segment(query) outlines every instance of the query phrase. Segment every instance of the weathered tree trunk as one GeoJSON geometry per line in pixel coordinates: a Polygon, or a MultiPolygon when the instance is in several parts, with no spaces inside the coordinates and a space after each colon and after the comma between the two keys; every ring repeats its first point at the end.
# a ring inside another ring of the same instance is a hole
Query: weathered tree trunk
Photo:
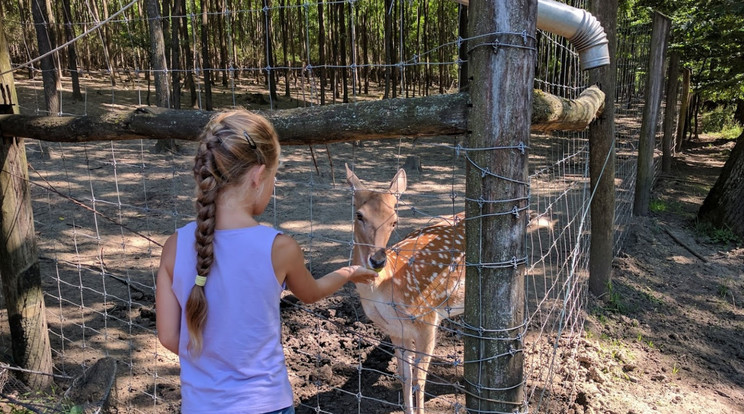
{"type": "MultiPolygon", "coordinates": [[[[83,98],[80,87],[79,76],[77,65],[77,56],[76,47],[74,43],[67,46],[68,54],[68,66],[72,82],[73,100],[79,101],[83,100],[83,98]]],[[[74,31],[72,27],[72,16],[70,4],[70,0],[62,0],[63,11],[64,27],[66,40],[69,42],[75,37],[74,31]]]]}
{"type": "Polygon", "coordinates": [[[285,78],[285,89],[284,96],[288,98],[290,97],[290,81],[289,77],[290,73],[290,63],[288,57],[288,44],[290,41],[288,34],[288,28],[289,24],[285,16],[285,0],[280,0],[279,15],[279,23],[281,28],[282,38],[282,46],[283,58],[285,69],[284,68],[285,78]]]}
{"type": "Polygon", "coordinates": [[[681,152],[683,141],[685,137],[685,133],[688,128],[689,123],[687,122],[689,109],[690,97],[691,71],[688,67],[683,70],[683,78],[679,116],[676,139],[676,152],[681,152]]]}
{"type": "MultiPolygon", "coordinates": [[[[391,96],[391,87],[394,89],[392,72],[393,54],[393,30],[392,15],[391,17],[393,0],[385,0],[384,3],[385,10],[384,11],[384,39],[385,61],[385,86],[384,99],[389,99],[391,96]]],[[[392,95],[395,96],[394,90],[392,95]]]]}
{"type": "MultiPolygon", "coordinates": [[[[319,62],[325,62],[325,32],[324,9],[324,2],[319,2],[317,7],[318,9],[318,23],[319,27],[318,36],[318,42],[319,62]]],[[[325,106],[326,100],[325,94],[326,86],[326,67],[321,66],[319,70],[320,84],[320,104],[325,106]]]]}
{"type": "Polygon", "coordinates": [[[656,132],[661,100],[663,95],[664,75],[663,69],[666,52],[668,34],[671,20],[657,11],[654,15],[654,20],[652,32],[651,47],[649,54],[649,68],[646,85],[645,103],[639,144],[636,181],[634,200],[633,214],[637,216],[643,216],[648,215],[651,191],[654,177],[653,164],[656,132]]]}
{"type": "Polygon", "coordinates": [[[612,262],[614,257],[615,179],[615,116],[614,103],[616,98],[617,72],[616,48],[618,0],[608,0],[601,2],[591,2],[589,10],[601,23],[608,40],[610,65],[593,69],[589,73],[589,83],[603,85],[605,94],[604,110],[597,120],[589,125],[590,165],[590,188],[594,189],[594,196],[591,202],[591,239],[589,261],[589,291],[597,297],[603,297],[608,293],[612,280],[612,262]]]}
{"type": "MultiPolygon", "coordinates": [[[[58,72],[54,62],[54,58],[51,54],[41,59],[42,76],[44,88],[46,107],[46,111],[51,115],[57,115],[60,111],[60,106],[58,92],[58,72]]],[[[32,1],[32,13],[35,25],[37,37],[37,41],[40,55],[44,55],[54,49],[54,47],[47,23],[48,19],[48,12],[45,1],[32,1]]]]}
{"type": "Polygon", "coordinates": [[[490,148],[514,148],[529,141],[536,49],[535,37],[512,35],[516,33],[534,34],[536,30],[537,0],[492,1],[488,0],[472,0],[470,4],[468,34],[482,42],[499,42],[521,46],[500,48],[497,55],[491,46],[476,47],[472,42],[469,63],[471,108],[468,114],[468,159],[466,177],[466,262],[471,265],[466,266],[465,325],[476,328],[464,334],[466,399],[468,412],[518,412],[524,408],[524,352],[512,352],[523,349],[525,295],[524,280],[526,253],[524,245],[528,203],[528,171],[527,154],[515,149],[490,150],[490,148]],[[503,214],[514,210],[517,214],[503,214]],[[474,200],[486,200],[482,204],[474,200]]]}
{"type": "MultiPolygon", "coordinates": [[[[388,138],[447,135],[459,135],[467,132],[466,117],[469,95],[465,93],[414,98],[369,101],[329,106],[319,106],[269,112],[265,115],[274,123],[283,145],[303,145],[344,141],[388,138]]],[[[199,133],[215,113],[195,110],[170,110],[151,108],[141,108],[133,111],[109,112],[100,116],[64,117],[44,117],[24,115],[0,116],[0,132],[6,136],[21,136],[55,142],[85,142],[105,140],[150,139],[171,139],[196,140],[199,133]]],[[[535,91],[531,122],[533,131],[568,130],[583,130],[597,116],[606,97],[597,87],[590,87],[577,100],[569,100],[535,91]],[[551,108],[552,112],[547,112],[544,108],[551,108]]]]}
{"type": "MultiPolygon", "coordinates": [[[[43,390],[52,384],[52,362],[38,254],[30,194],[30,188],[24,142],[22,138],[3,136],[0,140],[0,276],[2,280],[2,288],[10,329],[13,360],[16,365],[30,371],[18,373],[22,380],[34,390],[43,390]]],[[[8,50],[2,21],[0,21],[0,74],[0,87],[3,93],[0,97],[0,113],[10,114],[17,113],[19,107],[15,89],[8,50]]]]}
{"type": "Polygon", "coordinates": [[[201,33],[201,43],[202,65],[205,98],[204,103],[204,109],[210,112],[213,108],[212,97],[212,74],[211,55],[209,41],[208,0],[201,0],[201,25],[200,29],[201,33]]]}
{"type": "Polygon", "coordinates": [[[181,20],[184,13],[184,4],[183,0],[173,0],[171,22],[171,49],[170,60],[172,92],[171,97],[171,106],[176,109],[180,109],[181,105],[181,101],[180,97],[181,91],[181,67],[180,63],[181,55],[181,44],[180,40],[181,30],[181,20]]]}
{"type": "Polygon", "coordinates": [[[698,213],[698,218],[702,221],[710,222],[717,227],[730,229],[740,237],[744,239],[744,131],[737,139],[736,144],[723,168],[722,172],[706,198],[698,213]]]}
{"type": "MultiPolygon", "coordinates": [[[[165,44],[158,0],[145,0],[145,4],[148,20],[150,39],[150,57],[152,70],[154,74],[154,79],[156,95],[156,106],[168,109],[171,105],[170,90],[168,79],[167,62],[165,48],[165,44]]],[[[178,144],[172,138],[167,140],[159,140],[155,146],[155,151],[159,152],[172,151],[178,151],[178,144]]]]}
{"type": "Polygon", "coordinates": [[[349,103],[348,80],[348,73],[346,65],[347,59],[347,50],[346,45],[348,40],[347,38],[345,21],[346,19],[345,7],[343,2],[339,2],[337,5],[338,33],[338,40],[337,44],[338,48],[341,70],[342,94],[342,103],[349,103]]]}
{"type": "Polygon", "coordinates": [[[667,79],[666,90],[665,113],[663,127],[664,132],[663,137],[662,171],[666,173],[671,172],[672,157],[672,153],[675,147],[674,136],[675,138],[675,122],[678,92],[679,78],[679,67],[680,57],[679,52],[673,51],[670,55],[667,79]]]}
{"type": "Polygon", "coordinates": [[[167,70],[167,64],[165,52],[165,45],[161,17],[158,0],[145,0],[145,8],[147,13],[150,39],[150,58],[155,86],[157,106],[166,108],[170,107],[170,100],[167,70]]]}
{"type": "Polygon", "coordinates": [[[272,38],[272,32],[271,17],[270,13],[271,9],[271,0],[263,0],[264,12],[265,13],[264,18],[265,52],[266,56],[265,57],[267,66],[266,77],[266,81],[269,89],[270,97],[274,101],[278,99],[276,84],[276,75],[275,77],[276,70],[274,67],[274,48],[272,38]]]}

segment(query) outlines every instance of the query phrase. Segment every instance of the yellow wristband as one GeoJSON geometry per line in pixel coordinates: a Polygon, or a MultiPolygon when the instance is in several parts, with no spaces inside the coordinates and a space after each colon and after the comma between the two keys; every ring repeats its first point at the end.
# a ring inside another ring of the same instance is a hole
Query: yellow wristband
{"type": "Polygon", "coordinates": [[[207,279],[207,277],[205,276],[197,275],[195,281],[195,285],[204,287],[207,279]]]}

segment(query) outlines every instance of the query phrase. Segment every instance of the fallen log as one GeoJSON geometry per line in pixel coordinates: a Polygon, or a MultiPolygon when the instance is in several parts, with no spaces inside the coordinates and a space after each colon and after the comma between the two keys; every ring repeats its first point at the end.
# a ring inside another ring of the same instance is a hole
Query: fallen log
{"type": "MultiPolygon", "coordinates": [[[[469,97],[467,93],[460,93],[414,98],[404,98],[302,108],[265,112],[259,111],[274,124],[283,145],[305,145],[357,140],[370,140],[390,138],[459,135],[467,132],[466,122],[469,97]]],[[[199,133],[216,112],[168,109],[156,107],[142,107],[127,111],[113,111],[97,116],[62,116],[0,115],[0,135],[7,137],[23,137],[52,142],[81,142],[140,139],[164,139],[197,140],[199,133]]],[[[575,100],[564,99],[541,91],[535,91],[533,101],[532,130],[539,132],[558,130],[580,131],[587,127],[603,109],[604,93],[595,85],[586,90],[575,100]]]]}

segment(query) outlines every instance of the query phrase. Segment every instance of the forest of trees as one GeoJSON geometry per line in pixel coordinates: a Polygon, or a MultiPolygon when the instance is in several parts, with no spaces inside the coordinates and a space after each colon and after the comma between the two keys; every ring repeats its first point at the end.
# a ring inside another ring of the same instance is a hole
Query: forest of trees
{"type": "MultiPolygon", "coordinates": [[[[201,79],[208,95],[210,86],[228,87],[230,79],[253,77],[264,81],[273,97],[290,94],[290,85],[309,70],[320,80],[320,100],[349,102],[349,94],[369,94],[370,83],[383,85],[385,97],[414,96],[442,93],[457,80],[457,72],[459,13],[464,8],[451,0],[403,1],[308,2],[304,0],[165,0],[144,0],[128,5],[120,1],[86,1],[67,0],[48,2],[0,0],[0,15],[4,19],[12,61],[24,62],[95,27],[97,21],[112,20],[68,46],[49,63],[73,78],[79,73],[108,76],[113,87],[118,81],[117,73],[140,73],[148,77],[157,63],[151,56],[152,46],[156,44],[148,27],[149,18],[161,21],[165,60],[171,76],[171,107],[194,107],[196,103],[195,84],[201,79]],[[181,89],[189,91],[190,101],[180,103],[181,89]],[[112,14],[124,8],[124,12],[112,18],[112,14]],[[415,56],[414,61],[407,61],[409,56],[415,56]],[[44,41],[37,44],[37,35],[44,41]]],[[[28,76],[34,76],[35,72],[28,68],[28,76]]]]}

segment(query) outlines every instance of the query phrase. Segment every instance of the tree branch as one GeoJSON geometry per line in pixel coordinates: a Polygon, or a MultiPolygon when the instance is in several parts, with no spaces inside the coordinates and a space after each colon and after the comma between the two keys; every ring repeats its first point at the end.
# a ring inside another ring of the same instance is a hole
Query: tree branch
{"type": "MultiPolygon", "coordinates": [[[[357,140],[372,140],[405,136],[419,137],[463,134],[467,132],[466,120],[469,97],[467,93],[460,93],[415,98],[383,100],[302,108],[261,113],[273,123],[283,145],[304,145],[357,140]]],[[[80,142],[139,139],[165,139],[198,140],[198,134],[216,112],[196,110],[180,110],[150,107],[143,107],[129,111],[114,111],[99,116],[57,117],[21,115],[0,115],[0,135],[7,137],[17,136],[53,142],[80,142]]],[[[534,92],[532,130],[542,132],[554,130],[583,130],[603,109],[604,93],[593,85],[573,101],[538,91],[534,92]]]]}

